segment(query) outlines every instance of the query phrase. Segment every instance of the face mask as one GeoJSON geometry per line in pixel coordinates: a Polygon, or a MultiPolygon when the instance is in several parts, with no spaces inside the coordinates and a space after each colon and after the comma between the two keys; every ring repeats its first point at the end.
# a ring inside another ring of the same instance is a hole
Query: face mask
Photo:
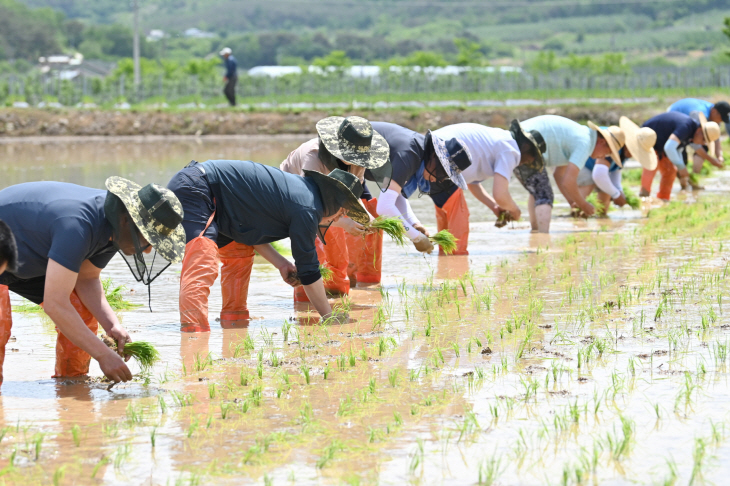
{"type": "Polygon", "coordinates": [[[141,282],[148,287],[149,306],[151,311],[151,291],[150,284],[172,263],[159,255],[143,237],[120,199],[109,191],[105,204],[105,214],[113,229],[112,242],[127,265],[136,281],[141,282]]]}

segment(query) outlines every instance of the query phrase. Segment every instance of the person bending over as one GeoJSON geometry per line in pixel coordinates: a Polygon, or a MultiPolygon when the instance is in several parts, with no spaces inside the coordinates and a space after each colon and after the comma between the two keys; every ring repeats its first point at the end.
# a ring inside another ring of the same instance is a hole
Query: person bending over
{"type": "Polygon", "coordinates": [[[356,176],[336,168],[328,175],[306,169],[303,177],[250,161],[211,160],[201,163],[193,161],[172,177],[168,186],[179,198],[185,212],[184,226],[187,244],[181,276],[179,306],[182,332],[210,332],[208,319],[208,297],[210,288],[218,276],[219,259],[223,262],[221,281],[223,300],[221,326],[246,325],[248,317],[247,296],[255,250],[277,268],[285,282],[293,286],[303,285],[308,298],[324,321],[333,316],[321,277],[315,243],[317,237],[323,240],[330,225],[346,215],[359,224],[366,224],[370,217],[359,202],[363,187],[356,176]],[[269,243],[290,237],[295,265],[280,255],[269,243]]]}

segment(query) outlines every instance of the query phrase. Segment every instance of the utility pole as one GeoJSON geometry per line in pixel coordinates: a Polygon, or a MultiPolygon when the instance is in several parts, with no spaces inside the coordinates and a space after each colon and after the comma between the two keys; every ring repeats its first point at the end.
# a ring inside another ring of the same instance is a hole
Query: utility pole
{"type": "Polygon", "coordinates": [[[135,90],[137,90],[140,84],[140,60],[139,37],[139,0],[132,0],[133,14],[133,53],[134,75],[134,82],[135,90]]]}

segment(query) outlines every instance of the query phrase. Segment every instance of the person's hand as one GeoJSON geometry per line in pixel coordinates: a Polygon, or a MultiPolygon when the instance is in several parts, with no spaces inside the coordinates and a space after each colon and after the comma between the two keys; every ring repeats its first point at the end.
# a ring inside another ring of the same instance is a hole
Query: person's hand
{"type": "Polygon", "coordinates": [[[678,177],[681,179],[687,177],[685,178],[689,178],[689,173],[687,168],[686,167],[683,169],[679,169],[677,172],[678,177]]]}
{"type": "Polygon", "coordinates": [[[295,265],[288,261],[285,264],[278,268],[281,276],[285,283],[293,287],[301,286],[301,283],[297,276],[297,270],[295,265]]]}
{"type": "Polygon", "coordinates": [[[493,213],[499,218],[503,212],[507,211],[503,209],[498,205],[495,205],[494,208],[492,208],[493,213]]]}
{"type": "Polygon", "coordinates": [[[507,212],[510,216],[512,221],[519,221],[521,217],[521,212],[518,207],[514,209],[507,212]]]}
{"type": "Polygon", "coordinates": [[[116,323],[107,333],[117,344],[117,352],[119,356],[123,358],[127,361],[130,359],[130,355],[125,357],[124,352],[124,346],[128,343],[132,342],[131,338],[126,330],[120,325],[116,323]]]}
{"type": "Polygon", "coordinates": [[[627,202],[624,194],[622,192],[617,198],[613,199],[614,204],[615,204],[620,207],[623,207],[627,202]]]}
{"type": "Polygon", "coordinates": [[[512,217],[509,212],[505,210],[501,210],[501,211],[497,216],[497,220],[495,223],[495,227],[500,228],[506,226],[508,222],[512,221],[512,217]]]}
{"type": "Polygon", "coordinates": [[[415,223],[414,225],[413,223],[413,228],[420,232],[427,237],[430,237],[430,234],[426,228],[424,227],[419,223],[415,223]]]}
{"type": "Polygon", "coordinates": [[[571,213],[573,217],[587,218],[595,214],[595,210],[594,206],[587,202],[584,204],[579,206],[576,202],[571,205],[571,213]]]}
{"type": "Polygon", "coordinates": [[[120,356],[109,349],[109,352],[105,353],[98,361],[101,369],[105,376],[114,383],[130,381],[133,377],[131,372],[120,356]]]}
{"type": "Polygon", "coordinates": [[[721,156],[714,160],[712,158],[710,161],[712,164],[713,165],[718,168],[724,168],[724,158],[721,156]],[[716,159],[716,163],[715,161],[716,159]]]}
{"type": "Polygon", "coordinates": [[[419,252],[428,253],[430,254],[434,249],[434,245],[426,235],[420,235],[412,241],[415,247],[419,252]]]}
{"type": "Polygon", "coordinates": [[[353,236],[363,236],[368,233],[368,229],[363,225],[358,223],[351,219],[347,218],[340,219],[340,226],[348,233],[353,236]]]}

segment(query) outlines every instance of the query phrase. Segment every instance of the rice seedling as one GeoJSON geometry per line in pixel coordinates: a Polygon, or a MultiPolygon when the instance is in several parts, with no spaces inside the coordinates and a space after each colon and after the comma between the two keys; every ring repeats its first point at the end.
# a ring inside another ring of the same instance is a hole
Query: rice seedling
{"type": "Polygon", "coordinates": [[[156,438],[157,426],[154,426],[150,432],[150,439],[152,448],[155,448],[156,444],[156,438]]]}
{"type": "Polygon", "coordinates": [[[632,209],[636,210],[641,208],[641,200],[628,186],[623,188],[625,198],[627,203],[632,209]]]}
{"type": "Polygon", "coordinates": [[[447,230],[442,230],[428,238],[432,241],[432,242],[440,246],[441,250],[447,255],[453,253],[457,248],[457,239],[447,230]]]}
{"type": "Polygon", "coordinates": [[[323,283],[327,283],[332,281],[334,277],[334,273],[331,269],[324,265],[320,265],[319,268],[320,273],[323,283]]]}
{"type": "Polygon", "coordinates": [[[80,447],[81,434],[81,430],[78,424],[74,424],[71,429],[71,433],[72,435],[73,441],[76,447],[80,447]]]}
{"type": "Polygon", "coordinates": [[[396,368],[391,370],[388,373],[388,378],[390,385],[392,388],[396,388],[398,383],[398,380],[399,370],[396,368]]]}
{"type": "Polygon", "coordinates": [[[400,218],[395,217],[379,216],[369,223],[366,227],[373,228],[382,231],[388,235],[394,240],[396,244],[402,247],[405,246],[408,241],[404,227],[400,218]]]}
{"type": "Polygon", "coordinates": [[[310,367],[306,365],[301,365],[300,369],[307,385],[311,384],[310,383],[310,367]]]}

